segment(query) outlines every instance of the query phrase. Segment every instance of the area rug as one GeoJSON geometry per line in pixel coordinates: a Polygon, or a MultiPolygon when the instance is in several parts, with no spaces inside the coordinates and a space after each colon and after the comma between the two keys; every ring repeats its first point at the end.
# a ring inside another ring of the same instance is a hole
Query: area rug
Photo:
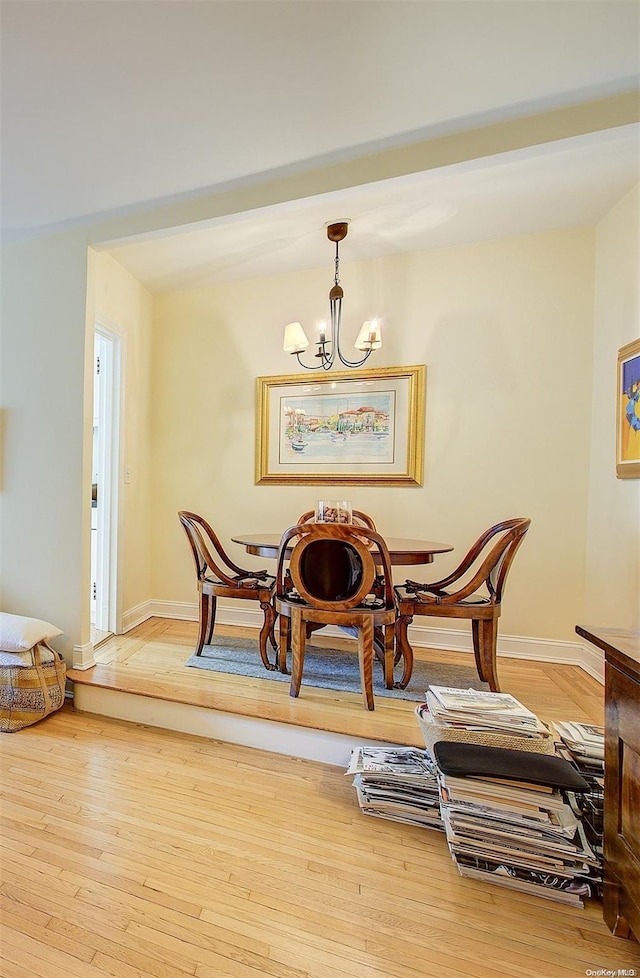
{"type": "MultiPolygon", "coordinates": [[[[209,671],[289,683],[291,677],[276,671],[264,670],[256,642],[240,638],[222,637],[213,645],[204,647],[201,656],[192,655],[184,664],[188,667],[209,671]]],[[[411,681],[405,690],[396,689],[388,690],[384,685],[382,666],[378,660],[374,660],[374,692],[377,696],[424,702],[426,686],[435,685],[463,688],[488,689],[488,685],[480,681],[474,668],[463,665],[433,663],[415,659],[411,681]]],[[[361,693],[361,688],[357,652],[347,652],[308,645],[305,654],[302,685],[348,692],[361,693]]]]}

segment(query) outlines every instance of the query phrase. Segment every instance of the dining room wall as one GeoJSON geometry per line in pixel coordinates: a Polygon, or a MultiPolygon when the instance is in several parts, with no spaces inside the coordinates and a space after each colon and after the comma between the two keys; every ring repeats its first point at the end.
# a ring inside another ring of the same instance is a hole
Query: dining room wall
{"type": "Polygon", "coordinates": [[[640,628],[640,479],[616,479],[616,365],[618,349],[640,336],[640,185],[636,185],[598,224],[596,236],[594,363],[594,377],[591,410],[591,437],[585,602],[581,621],[587,625],[634,629],[640,628]]]}
{"type": "MultiPolygon", "coordinates": [[[[592,377],[595,230],[570,229],[353,263],[343,257],[344,331],[354,337],[361,320],[379,314],[384,320],[384,345],[369,366],[427,365],[425,473],[422,487],[353,486],[338,493],[374,516],[383,534],[444,540],[455,545],[454,553],[419,571],[427,580],[450,570],[484,528],[510,516],[530,516],[532,527],[514,565],[500,630],[530,649],[537,639],[552,656],[554,643],[570,643],[584,603],[592,377]]],[[[152,399],[151,590],[159,605],[185,611],[195,608],[194,568],[175,513],[183,507],[206,515],[225,542],[242,530],[280,531],[318,499],[337,495],[338,489],[318,486],[256,486],[255,481],[255,378],[259,376],[304,372],[281,348],[283,324],[295,319],[309,326],[325,316],[331,269],[318,269],[154,296],[152,399]]],[[[232,556],[250,566],[265,565],[231,544],[232,556]]],[[[410,571],[397,567],[397,581],[410,571]]]]}

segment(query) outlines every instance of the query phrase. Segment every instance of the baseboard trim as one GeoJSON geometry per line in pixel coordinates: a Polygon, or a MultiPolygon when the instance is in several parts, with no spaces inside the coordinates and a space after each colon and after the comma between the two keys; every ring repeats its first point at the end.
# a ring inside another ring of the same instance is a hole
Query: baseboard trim
{"type": "Polygon", "coordinates": [[[605,666],[604,653],[600,650],[588,644],[581,644],[581,656],[580,665],[587,673],[603,685],[605,681],[605,666]]]}
{"type": "Polygon", "coordinates": [[[74,669],[83,670],[88,670],[96,665],[94,654],[94,644],[90,642],[83,645],[77,645],[72,648],[73,656],[72,661],[74,669]]]}
{"type": "MultiPolygon", "coordinates": [[[[561,665],[577,665],[598,681],[604,684],[604,657],[598,650],[579,642],[505,635],[500,634],[498,642],[498,657],[515,658],[561,665]]],[[[408,634],[410,643],[417,648],[432,648],[469,653],[473,651],[470,629],[456,629],[411,625],[408,634]]],[[[123,628],[125,632],[151,617],[160,617],[179,620],[198,621],[198,609],[196,603],[159,600],[151,600],[140,604],[123,614],[123,628]]],[[[229,605],[219,602],[217,619],[221,624],[255,628],[260,628],[262,624],[262,613],[258,608],[229,605]]],[[[337,628],[329,627],[323,633],[329,637],[338,637],[344,634],[337,628]]]]}

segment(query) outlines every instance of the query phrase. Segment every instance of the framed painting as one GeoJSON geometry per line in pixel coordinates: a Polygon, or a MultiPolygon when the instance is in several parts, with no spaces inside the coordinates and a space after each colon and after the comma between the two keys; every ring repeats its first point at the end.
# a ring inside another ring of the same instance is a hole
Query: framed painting
{"type": "Polygon", "coordinates": [[[353,485],[422,485],[426,380],[426,366],[418,365],[409,367],[354,370],[309,377],[294,375],[258,377],[256,393],[256,484],[353,485]]]}
{"type": "Polygon", "coordinates": [[[617,410],[616,423],[617,427],[616,472],[618,478],[640,478],[640,338],[622,347],[618,352],[617,365],[617,410]]]}

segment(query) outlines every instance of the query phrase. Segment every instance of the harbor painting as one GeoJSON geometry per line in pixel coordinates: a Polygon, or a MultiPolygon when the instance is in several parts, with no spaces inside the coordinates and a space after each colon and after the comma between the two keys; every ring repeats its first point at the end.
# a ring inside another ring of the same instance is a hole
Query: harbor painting
{"type": "Polygon", "coordinates": [[[351,484],[422,485],[426,367],[412,367],[328,373],[310,378],[294,375],[257,378],[256,484],[351,484]]]}
{"type": "Polygon", "coordinates": [[[354,463],[375,460],[386,463],[393,462],[395,423],[395,392],[390,390],[375,393],[361,392],[338,394],[328,392],[297,396],[283,396],[280,402],[279,462],[291,461],[295,464],[314,462],[318,464],[350,466],[354,463]]]}

